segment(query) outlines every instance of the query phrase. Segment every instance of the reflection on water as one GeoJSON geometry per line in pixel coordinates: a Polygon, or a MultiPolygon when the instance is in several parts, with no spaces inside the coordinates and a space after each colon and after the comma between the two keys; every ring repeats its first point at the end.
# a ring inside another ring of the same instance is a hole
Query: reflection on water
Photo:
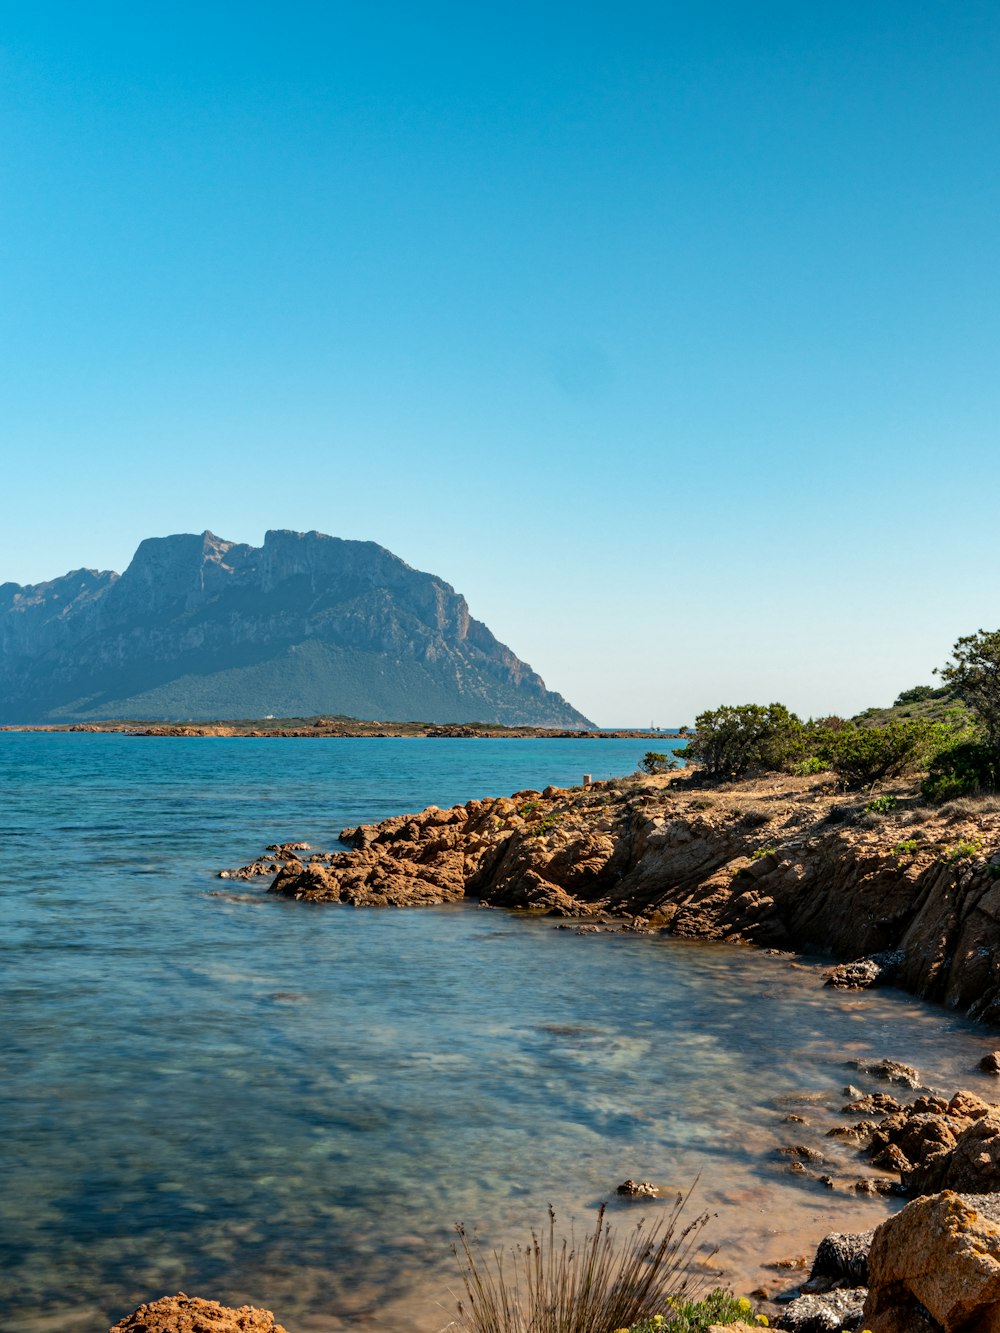
{"type": "MultiPolygon", "coordinates": [[[[851,1149],[823,1137],[842,1101],[846,1058],[887,1055],[917,1065],[937,1087],[992,1087],[974,1068],[989,1036],[893,992],[853,995],[822,990],[820,969],[744,950],[630,936],[575,935],[542,922],[461,905],[415,911],[359,911],[267,899],[261,886],[219,895],[210,869],[237,862],[276,838],[303,837],[328,846],[340,825],[421,804],[420,785],[440,804],[469,794],[572,779],[579,748],[493,749],[494,773],[463,779],[461,749],[482,765],[482,742],[396,742],[395,778],[379,741],[339,751],[315,742],[143,742],[82,737],[0,737],[1,793],[19,858],[3,889],[0,1193],[0,1264],[5,1333],[99,1330],[143,1299],[178,1290],[269,1305],[291,1329],[317,1333],[374,1316],[407,1330],[440,1330],[452,1316],[451,1224],[462,1219],[492,1243],[521,1238],[550,1203],[586,1228],[594,1208],[628,1175],[682,1190],[700,1173],[697,1205],[719,1214],[711,1230],[728,1277],[744,1290],[760,1282],[760,1262],[796,1255],[828,1229],[872,1225],[893,1205],[822,1190],[789,1174],[776,1148],[799,1141],[821,1146],[835,1174],[851,1171],[851,1149]],[[820,1099],[795,1105],[808,1123],[785,1123],[789,1097],[816,1092],[820,1099]]],[[[628,771],[634,757],[587,742],[587,769],[628,771]]],[[[624,1224],[651,1206],[612,1204],[624,1224]]]]}

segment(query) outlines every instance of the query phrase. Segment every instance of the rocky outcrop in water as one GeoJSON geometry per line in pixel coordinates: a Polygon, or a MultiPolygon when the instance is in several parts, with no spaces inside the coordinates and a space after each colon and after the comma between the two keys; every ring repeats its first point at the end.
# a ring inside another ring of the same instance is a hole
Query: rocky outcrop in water
{"type": "Polygon", "coordinates": [[[271,1311],[257,1307],[243,1306],[238,1308],[226,1307],[213,1300],[206,1300],[179,1293],[140,1306],[131,1314],[114,1325],[108,1333],[286,1333],[284,1327],[276,1321],[271,1311]]]}
{"type": "Polygon", "coordinates": [[[432,722],[490,722],[576,728],[591,725],[470,613],[464,598],[439,578],[413,569],[376,543],[342,540],[317,533],[267,532],[262,549],[226,541],[208,532],[142,541],[125,574],[80,570],[35,586],[0,584],[0,723],[66,722],[108,718],[161,719],[242,718],[340,713],[356,718],[423,719],[432,722]]]}
{"type": "Polygon", "coordinates": [[[489,906],[534,910],[564,917],[626,922],[637,928],[819,953],[854,961],[891,956],[893,983],[996,1024],[1000,1020],[1000,814],[990,802],[931,810],[901,788],[893,814],[866,812],[865,799],[837,796],[821,778],[782,778],[708,787],[684,775],[663,779],[623,779],[570,790],[550,788],[398,817],[341,834],[352,849],[301,869],[292,864],[278,874],[271,891],[294,898],[368,905],[416,905],[472,897],[489,906]]]}

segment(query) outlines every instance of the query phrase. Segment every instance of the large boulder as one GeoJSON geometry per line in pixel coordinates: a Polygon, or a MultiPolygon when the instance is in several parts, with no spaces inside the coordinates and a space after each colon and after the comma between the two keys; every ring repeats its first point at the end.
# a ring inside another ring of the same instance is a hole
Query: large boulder
{"type": "Polygon", "coordinates": [[[876,1229],[868,1259],[869,1291],[864,1307],[863,1328],[875,1333],[1000,1333],[1000,1195],[970,1197],[948,1191],[916,1200],[876,1229]]]}
{"type": "Polygon", "coordinates": [[[141,1305],[132,1313],[113,1326],[109,1333],[287,1333],[281,1324],[277,1323],[271,1311],[257,1307],[243,1306],[238,1308],[226,1307],[215,1301],[189,1297],[183,1292],[171,1297],[166,1297],[141,1305]]]}
{"type": "Polygon", "coordinates": [[[1000,1190],[1000,1109],[994,1108],[979,1115],[963,1130],[950,1150],[933,1154],[907,1178],[907,1185],[920,1195],[943,1190],[949,1190],[974,1194],[989,1193],[1000,1190]]]}

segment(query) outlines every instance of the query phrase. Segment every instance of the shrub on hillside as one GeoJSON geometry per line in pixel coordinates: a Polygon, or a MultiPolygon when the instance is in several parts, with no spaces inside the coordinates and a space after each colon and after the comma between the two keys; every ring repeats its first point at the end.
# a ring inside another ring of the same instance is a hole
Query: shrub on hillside
{"type": "Polygon", "coordinates": [[[898,708],[908,705],[946,699],[952,693],[948,686],[935,687],[927,685],[920,685],[900,692],[894,702],[893,707],[898,708]]]}
{"type": "Polygon", "coordinates": [[[724,706],[697,716],[693,736],[683,753],[686,759],[697,761],[709,775],[717,777],[737,777],[755,772],[785,769],[802,757],[804,750],[804,730],[800,719],[781,704],[765,705],[724,706]]]}
{"type": "Polygon", "coordinates": [[[1000,790],[1000,751],[982,742],[967,741],[942,750],[929,763],[927,776],[921,786],[921,792],[925,799],[937,804],[963,796],[1000,790]]]}
{"type": "Polygon", "coordinates": [[[893,721],[881,726],[846,727],[835,732],[829,731],[815,733],[811,739],[816,753],[837,775],[843,785],[849,788],[871,787],[880,781],[901,776],[927,766],[932,756],[955,739],[954,729],[944,724],[915,721],[893,721]]]}

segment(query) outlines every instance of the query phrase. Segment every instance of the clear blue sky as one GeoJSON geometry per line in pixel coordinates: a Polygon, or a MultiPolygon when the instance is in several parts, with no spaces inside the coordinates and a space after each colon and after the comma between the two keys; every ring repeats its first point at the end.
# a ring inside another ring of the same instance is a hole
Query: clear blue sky
{"type": "Polygon", "coordinates": [[[583,711],[602,722],[680,722],[717,703],[781,700],[805,714],[855,710],[930,677],[959,633],[1000,624],[1000,7],[992,3],[420,4],[60,4],[0,5],[0,409],[4,494],[0,578],[35,583],[79,566],[122,569],[143,536],[205,529],[255,544],[271,526],[375,540],[465,592],[473,611],[583,711]]]}

